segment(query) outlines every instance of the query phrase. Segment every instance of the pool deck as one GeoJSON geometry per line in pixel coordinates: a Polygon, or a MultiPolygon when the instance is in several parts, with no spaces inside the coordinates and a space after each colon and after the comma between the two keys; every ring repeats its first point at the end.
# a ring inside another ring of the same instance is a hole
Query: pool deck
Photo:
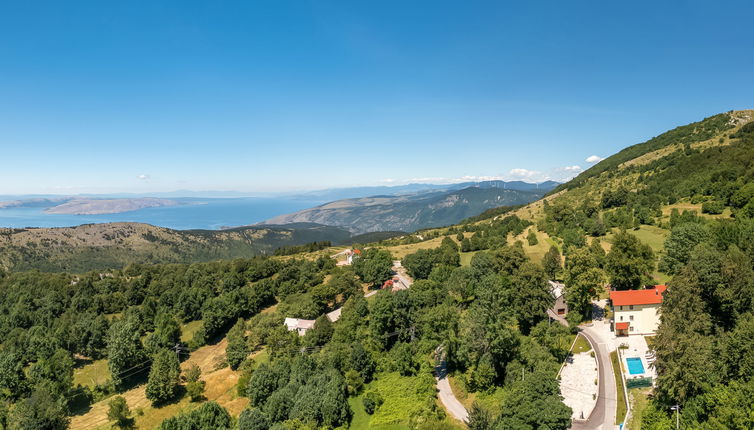
{"type": "Polygon", "coordinates": [[[640,335],[634,335],[636,336],[618,337],[615,338],[616,346],[625,345],[629,347],[626,349],[621,349],[621,355],[623,360],[624,374],[626,379],[632,379],[649,377],[656,378],[656,373],[654,367],[650,366],[646,358],[646,354],[649,350],[649,348],[644,337],[640,335]],[[628,364],[624,361],[628,358],[640,358],[645,373],[637,374],[630,374],[628,368],[628,364]]]}

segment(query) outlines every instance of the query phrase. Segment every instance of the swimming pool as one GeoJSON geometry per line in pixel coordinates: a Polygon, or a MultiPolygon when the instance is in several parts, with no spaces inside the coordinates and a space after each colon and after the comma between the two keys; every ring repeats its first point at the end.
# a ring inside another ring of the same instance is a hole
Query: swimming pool
{"type": "Polygon", "coordinates": [[[643,364],[641,358],[635,357],[630,358],[626,358],[626,363],[630,374],[633,375],[642,374],[645,372],[643,364]]]}

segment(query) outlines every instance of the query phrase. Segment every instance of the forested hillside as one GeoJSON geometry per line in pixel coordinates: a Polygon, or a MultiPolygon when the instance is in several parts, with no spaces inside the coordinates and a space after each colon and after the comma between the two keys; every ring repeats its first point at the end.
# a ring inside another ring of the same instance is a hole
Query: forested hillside
{"type": "Polygon", "coordinates": [[[175,230],[143,224],[131,223],[108,223],[104,224],[91,224],[67,228],[40,228],[16,229],[0,228],[0,268],[11,270],[71,271],[75,272],[121,268],[129,264],[140,263],[189,263],[270,254],[280,247],[306,244],[311,242],[328,241],[335,243],[349,242],[351,234],[343,229],[313,224],[299,224],[284,226],[244,227],[226,230],[175,230]]]}
{"type": "MultiPolygon", "coordinates": [[[[447,237],[424,264],[420,255],[405,260],[418,279],[407,291],[384,290],[366,300],[364,291],[391,278],[392,255],[386,250],[368,248],[352,267],[336,267],[334,258],[298,259],[268,257],[186,265],[131,265],[119,271],[81,274],[26,272],[4,274],[0,282],[0,392],[3,396],[0,423],[10,429],[44,428],[62,429],[70,422],[73,429],[115,425],[145,428],[257,429],[364,428],[381,425],[425,429],[457,428],[437,403],[433,368],[442,360],[467,374],[470,389],[486,392],[485,413],[498,429],[519,425],[567,429],[570,411],[560,400],[555,375],[573,336],[564,326],[547,324],[545,312],[552,302],[543,270],[515,247],[498,244],[493,252],[479,252],[467,267],[461,267],[458,245],[447,237]],[[227,368],[235,383],[231,400],[215,395],[217,381],[194,367],[191,361],[220,340],[227,345],[215,368],[227,368]],[[317,319],[312,329],[302,338],[282,325],[285,317],[317,319]],[[324,314],[342,306],[340,319],[333,323],[324,314]],[[540,404],[543,409],[520,408],[521,404],[540,404]],[[165,410],[178,412],[165,420],[165,410]],[[525,382],[518,378],[523,371],[528,375],[525,382]]],[[[521,223],[506,221],[500,228],[519,228],[521,223]]]]}
{"type": "MultiPolygon", "coordinates": [[[[279,251],[277,256],[182,264],[130,264],[116,270],[84,272],[87,255],[50,255],[52,262],[84,260],[69,273],[22,272],[17,268],[0,272],[0,425],[7,429],[119,428],[276,429],[355,428],[454,429],[463,425],[449,417],[438,401],[433,374],[436,365],[447,372],[454,392],[469,412],[469,429],[569,429],[572,410],[562,402],[557,374],[574,341],[575,326],[593,319],[594,300],[607,298],[607,287],[632,290],[667,281],[659,331],[653,339],[658,379],[652,392],[632,392],[632,428],[671,430],[675,423],[669,406],[680,404],[683,429],[754,429],[754,263],[754,125],[751,111],[725,113],[672,131],[609,158],[536,203],[496,209],[456,225],[395,237],[361,236],[379,241],[362,246],[353,266],[337,266],[324,238],[312,238],[279,251]],[[549,321],[546,312],[554,303],[548,279],[564,280],[570,328],[549,321]],[[413,282],[410,288],[372,292],[392,279],[392,261],[398,258],[413,282]],[[284,318],[315,320],[303,337],[285,327],[284,318]],[[325,315],[340,308],[340,318],[333,322],[325,315]]],[[[200,243],[201,254],[182,253],[183,258],[203,259],[213,243],[200,232],[183,232],[200,243]]],[[[165,247],[172,252],[194,244],[188,239],[165,247]]],[[[129,244],[129,237],[103,237],[129,244]]],[[[143,257],[153,263],[165,256],[143,257]]],[[[231,237],[252,232],[225,232],[231,237]]]]}
{"type": "MultiPolygon", "coordinates": [[[[619,289],[631,289],[668,281],[666,300],[661,309],[661,324],[654,343],[658,379],[653,398],[635,411],[634,423],[644,429],[671,429],[675,423],[669,407],[680,403],[682,428],[753,429],[754,355],[752,317],[754,310],[754,244],[754,111],[738,111],[716,115],[699,122],[677,128],[641,144],[628,148],[605,160],[555,190],[542,201],[511,212],[535,222],[539,231],[547,234],[565,255],[565,266],[560,273],[566,284],[566,297],[572,310],[582,313],[582,318],[590,317],[591,301],[602,294],[595,286],[606,282],[619,289]]],[[[557,267],[546,256],[542,264],[557,267]]]]}

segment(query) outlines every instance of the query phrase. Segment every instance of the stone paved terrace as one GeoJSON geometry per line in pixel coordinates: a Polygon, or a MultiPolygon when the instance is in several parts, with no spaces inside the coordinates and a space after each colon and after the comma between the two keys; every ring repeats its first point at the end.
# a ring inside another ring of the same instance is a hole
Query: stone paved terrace
{"type": "Polygon", "coordinates": [[[573,409],[572,419],[584,419],[588,418],[596,403],[596,398],[598,394],[598,385],[594,383],[598,376],[598,365],[595,357],[591,357],[591,351],[572,355],[567,361],[560,374],[560,384],[561,394],[563,395],[565,404],[573,409]]]}

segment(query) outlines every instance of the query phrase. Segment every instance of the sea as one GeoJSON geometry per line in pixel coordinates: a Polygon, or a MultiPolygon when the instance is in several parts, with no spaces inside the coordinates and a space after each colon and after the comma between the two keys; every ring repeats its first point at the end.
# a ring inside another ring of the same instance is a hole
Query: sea
{"type": "Polygon", "coordinates": [[[258,223],[279,215],[285,214],[320,205],[323,201],[277,198],[170,198],[181,203],[180,205],[142,209],[120,213],[93,215],[53,214],[44,212],[45,207],[21,207],[0,209],[0,227],[24,228],[35,227],[67,227],[93,223],[126,222],[138,222],[180,230],[203,229],[215,230],[258,223]]]}

